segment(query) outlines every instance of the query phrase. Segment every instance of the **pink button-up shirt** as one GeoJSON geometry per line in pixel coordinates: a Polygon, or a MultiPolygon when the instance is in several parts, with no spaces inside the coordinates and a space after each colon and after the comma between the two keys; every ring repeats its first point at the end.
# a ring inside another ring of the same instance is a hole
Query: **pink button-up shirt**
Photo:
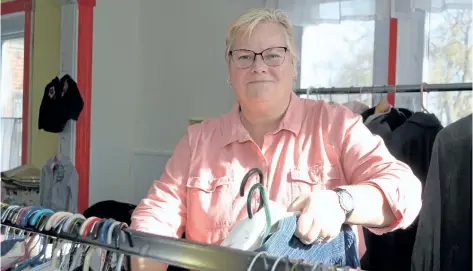
{"type": "MultiPolygon", "coordinates": [[[[232,111],[220,117],[207,120],[189,127],[188,134],[181,139],[160,178],[154,182],[147,195],[137,207],[132,217],[132,229],[177,238],[185,231],[187,239],[198,242],[219,245],[228,235],[235,223],[247,217],[246,198],[239,196],[239,188],[244,175],[252,168],[260,168],[264,173],[264,184],[270,199],[287,206],[301,194],[320,189],[330,189],[338,186],[363,184],[375,186],[383,192],[397,218],[391,226],[384,228],[370,228],[374,233],[381,234],[399,228],[405,228],[413,222],[421,207],[421,185],[408,166],[394,158],[388,151],[380,137],[373,135],[364,125],[360,116],[353,113],[344,106],[300,98],[293,94],[285,115],[276,131],[265,135],[262,149],[255,143],[241,123],[239,115],[239,105],[235,105],[232,111]]],[[[259,179],[255,176],[247,183],[246,191],[259,179]]],[[[259,193],[253,193],[257,198],[259,193]]],[[[253,204],[256,209],[259,204],[253,204]]]]}

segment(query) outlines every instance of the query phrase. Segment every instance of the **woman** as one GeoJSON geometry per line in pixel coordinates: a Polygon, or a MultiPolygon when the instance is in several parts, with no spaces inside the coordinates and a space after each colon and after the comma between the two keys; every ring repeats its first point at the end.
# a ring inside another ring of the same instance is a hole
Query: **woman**
{"type": "MultiPolygon", "coordinates": [[[[245,207],[246,201],[238,192],[243,176],[252,168],[261,168],[264,173],[264,184],[270,199],[287,206],[290,211],[303,211],[298,221],[297,235],[304,243],[325,242],[338,235],[342,223],[362,225],[379,234],[409,226],[418,214],[421,206],[421,184],[406,165],[396,160],[388,151],[380,138],[371,134],[362,122],[361,117],[352,113],[343,106],[298,98],[291,89],[296,78],[296,52],[291,23],[285,12],[269,9],[250,9],[230,25],[226,39],[226,59],[228,67],[228,78],[237,98],[237,103],[228,114],[189,127],[188,134],[181,139],[159,180],[152,185],[146,198],[141,201],[132,217],[132,229],[178,238],[185,232],[188,240],[218,245],[227,237],[235,223],[247,217],[245,207]]],[[[134,261],[134,269],[153,270],[160,269],[160,265],[146,261],[134,261]]],[[[246,189],[260,180],[253,178],[247,184],[246,189]]]]}

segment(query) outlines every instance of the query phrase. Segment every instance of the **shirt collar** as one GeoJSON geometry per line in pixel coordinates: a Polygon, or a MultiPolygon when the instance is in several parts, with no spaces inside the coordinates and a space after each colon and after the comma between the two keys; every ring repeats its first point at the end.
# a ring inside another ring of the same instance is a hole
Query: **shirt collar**
{"type": "MultiPolygon", "coordinates": [[[[279,127],[271,134],[275,134],[282,130],[286,130],[291,132],[297,136],[300,132],[304,115],[304,110],[303,108],[305,103],[302,98],[298,97],[294,92],[291,93],[289,105],[281,121],[279,127]]],[[[225,129],[224,136],[224,146],[234,142],[243,142],[251,140],[251,138],[247,130],[243,126],[241,122],[240,115],[240,107],[238,101],[233,107],[231,111],[226,115],[224,125],[225,129]]]]}

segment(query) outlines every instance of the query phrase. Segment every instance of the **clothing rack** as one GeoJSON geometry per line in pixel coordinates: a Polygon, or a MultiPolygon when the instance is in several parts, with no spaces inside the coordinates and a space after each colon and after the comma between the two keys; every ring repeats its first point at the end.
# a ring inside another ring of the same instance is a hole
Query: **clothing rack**
{"type": "MultiPolygon", "coordinates": [[[[3,222],[2,226],[35,233],[62,240],[66,240],[71,242],[84,244],[123,254],[142,257],[152,259],[160,262],[193,270],[201,270],[218,271],[222,270],[231,271],[237,271],[246,270],[252,261],[258,253],[196,243],[187,240],[164,237],[128,229],[123,230],[128,238],[126,241],[120,240],[118,246],[101,243],[88,237],[86,238],[63,232],[59,234],[53,231],[39,231],[34,228],[21,226],[7,222],[3,222]]],[[[280,271],[289,270],[307,271],[311,270],[320,271],[351,270],[348,268],[337,268],[321,264],[317,265],[313,265],[306,262],[298,262],[294,260],[290,260],[285,257],[279,260],[276,270],[280,271]]],[[[251,270],[271,270],[278,258],[264,255],[260,255],[256,260],[251,270]]]]}
{"type": "MultiPolygon", "coordinates": [[[[393,92],[398,93],[417,93],[421,91],[421,85],[388,85],[384,86],[365,86],[361,87],[323,88],[319,88],[299,89],[294,92],[298,95],[308,94],[308,89],[310,94],[314,95],[323,94],[365,94],[369,93],[373,94],[377,94],[393,92]]],[[[423,92],[437,92],[460,91],[472,91],[472,83],[457,83],[455,84],[424,84],[423,92]]]]}

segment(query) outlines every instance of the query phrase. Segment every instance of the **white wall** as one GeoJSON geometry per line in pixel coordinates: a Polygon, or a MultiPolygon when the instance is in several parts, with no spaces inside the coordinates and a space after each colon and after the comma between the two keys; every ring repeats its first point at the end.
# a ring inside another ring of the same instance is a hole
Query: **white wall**
{"type": "Polygon", "coordinates": [[[224,56],[224,42],[226,26],[247,8],[263,6],[264,0],[202,0],[198,1],[184,0],[145,0],[141,1],[115,0],[102,0],[97,2],[94,13],[94,50],[91,143],[90,205],[102,200],[113,199],[137,204],[147,191],[153,180],[158,178],[172,150],[186,130],[189,118],[198,117],[206,118],[220,115],[228,111],[234,102],[234,96],[226,81],[227,77],[224,56]]]}

